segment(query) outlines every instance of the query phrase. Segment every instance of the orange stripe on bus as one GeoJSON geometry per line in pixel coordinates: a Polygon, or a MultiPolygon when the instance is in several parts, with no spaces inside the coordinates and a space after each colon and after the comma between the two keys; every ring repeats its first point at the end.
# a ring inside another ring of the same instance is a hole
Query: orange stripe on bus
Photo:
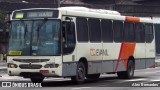
{"type": "Polygon", "coordinates": [[[129,56],[133,56],[135,49],[136,43],[124,43],[124,45],[123,45],[120,57],[121,58],[125,68],[127,68],[127,63],[129,56]]]}
{"type": "Polygon", "coordinates": [[[136,22],[136,23],[140,22],[140,18],[138,17],[126,16],[125,21],[132,22],[136,22]]]}
{"type": "Polygon", "coordinates": [[[116,66],[114,71],[117,72],[118,67],[120,60],[121,54],[123,47],[124,44],[122,42],[121,45],[120,51],[116,65],[116,66]]]}
{"type": "Polygon", "coordinates": [[[123,64],[126,69],[127,69],[127,64],[129,56],[133,56],[135,49],[136,43],[129,43],[123,42],[121,45],[119,56],[116,64],[115,71],[116,72],[117,72],[120,60],[121,61],[122,61],[123,64]]]}

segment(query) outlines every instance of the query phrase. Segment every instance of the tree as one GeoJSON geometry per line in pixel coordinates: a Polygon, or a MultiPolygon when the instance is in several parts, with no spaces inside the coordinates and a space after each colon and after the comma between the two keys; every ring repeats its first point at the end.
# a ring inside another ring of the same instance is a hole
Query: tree
{"type": "Polygon", "coordinates": [[[5,19],[5,15],[6,15],[5,11],[0,10],[0,20],[4,20],[5,19]]]}
{"type": "Polygon", "coordinates": [[[6,12],[1,10],[0,11],[0,29],[4,29],[4,19],[5,21],[6,12]]]}

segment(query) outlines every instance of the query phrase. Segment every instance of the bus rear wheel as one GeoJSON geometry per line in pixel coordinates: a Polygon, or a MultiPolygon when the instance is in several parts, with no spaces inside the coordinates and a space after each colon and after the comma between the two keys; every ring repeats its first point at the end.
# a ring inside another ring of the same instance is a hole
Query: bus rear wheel
{"type": "Polygon", "coordinates": [[[72,81],[78,84],[80,84],[84,82],[85,81],[85,77],[86,71],[85,70],[85,66],[83,62],[79,62],[77,66],[76,76],[72,76],[71,79],[72,81]]]}
{"type": "Polygon", "coordinates": [[[129,60],[127,64],[127,70],[126,71],[118,72],[117,73],[118,77],[121,79],[129,79],[133,78],[134,75],[135,65],[133,61],[134,60],[129,60]]]}

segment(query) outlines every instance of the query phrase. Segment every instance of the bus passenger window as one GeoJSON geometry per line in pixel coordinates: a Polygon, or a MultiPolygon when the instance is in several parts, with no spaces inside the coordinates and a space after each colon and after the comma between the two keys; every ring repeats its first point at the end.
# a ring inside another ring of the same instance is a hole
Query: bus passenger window
{"type": "Polygon", "coordinates": [[[153,32],[153,25],[151,24],[145,24],[145,38],[147,43],[151,43],[152,42],[154,37],[153,32]]]}
{"type": "Polygon", "coordinates": [[[145,41],[145,37],[144,24],[142,23],[137,23],[136,22],[135,27],[136,41],[138,43],[144,43],[145,41]]]}
{"type": "Polygon", "coordinates": [[[76,18],[76,22],[77,32],[77,40],[80,42],[88,42],[88,30],[87,19],[85,18],[76,18]]]}
{"type": "Polygon", "coordinates": [[[134,23],[129,22],[125,22],[124,25],[124,38],[126,42],[134,42],[135,40],[135,36],[134,27],[134,23]]]}
{"type": "Polygon", "coordinates": [[[88,19],[89,33],[90,37],[89,35],[90,39],[90,42],[94,43],[92,42],[96,43],[101,42],[101,33],[100,20],[98,19],[88,19]]]}
{"type": "Polygon", "coordinates": [[[102,38],[103,42],[113,42],[113,35],[112,22],[111,20],[101,20],[102,34],[102,38]]]}
{"type": "Polygon", "coordinates": [[[113,24],[114,37],[114,41],[117,42],[122,42],[124,38],[123,37],[123,22],[121,21],[114,21],[113,24]]]}

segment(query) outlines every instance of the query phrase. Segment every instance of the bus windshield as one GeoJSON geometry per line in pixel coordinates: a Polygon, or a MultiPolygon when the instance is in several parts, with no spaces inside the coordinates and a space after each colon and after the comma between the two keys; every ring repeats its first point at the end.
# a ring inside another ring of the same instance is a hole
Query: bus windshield
{"type": "Polygon", "coordinates": [[[9,45],[9,55],[19,55],[28,56],[33,55],[42,56],[59,55],[60,55],[61,51],[60,38],[61,34],[60,33],[60,20],[53,20],[49,19],[51,20],[46,19],[48,20],[20,20],[12,21],[11,24],[10,32],[9,45]]]}

